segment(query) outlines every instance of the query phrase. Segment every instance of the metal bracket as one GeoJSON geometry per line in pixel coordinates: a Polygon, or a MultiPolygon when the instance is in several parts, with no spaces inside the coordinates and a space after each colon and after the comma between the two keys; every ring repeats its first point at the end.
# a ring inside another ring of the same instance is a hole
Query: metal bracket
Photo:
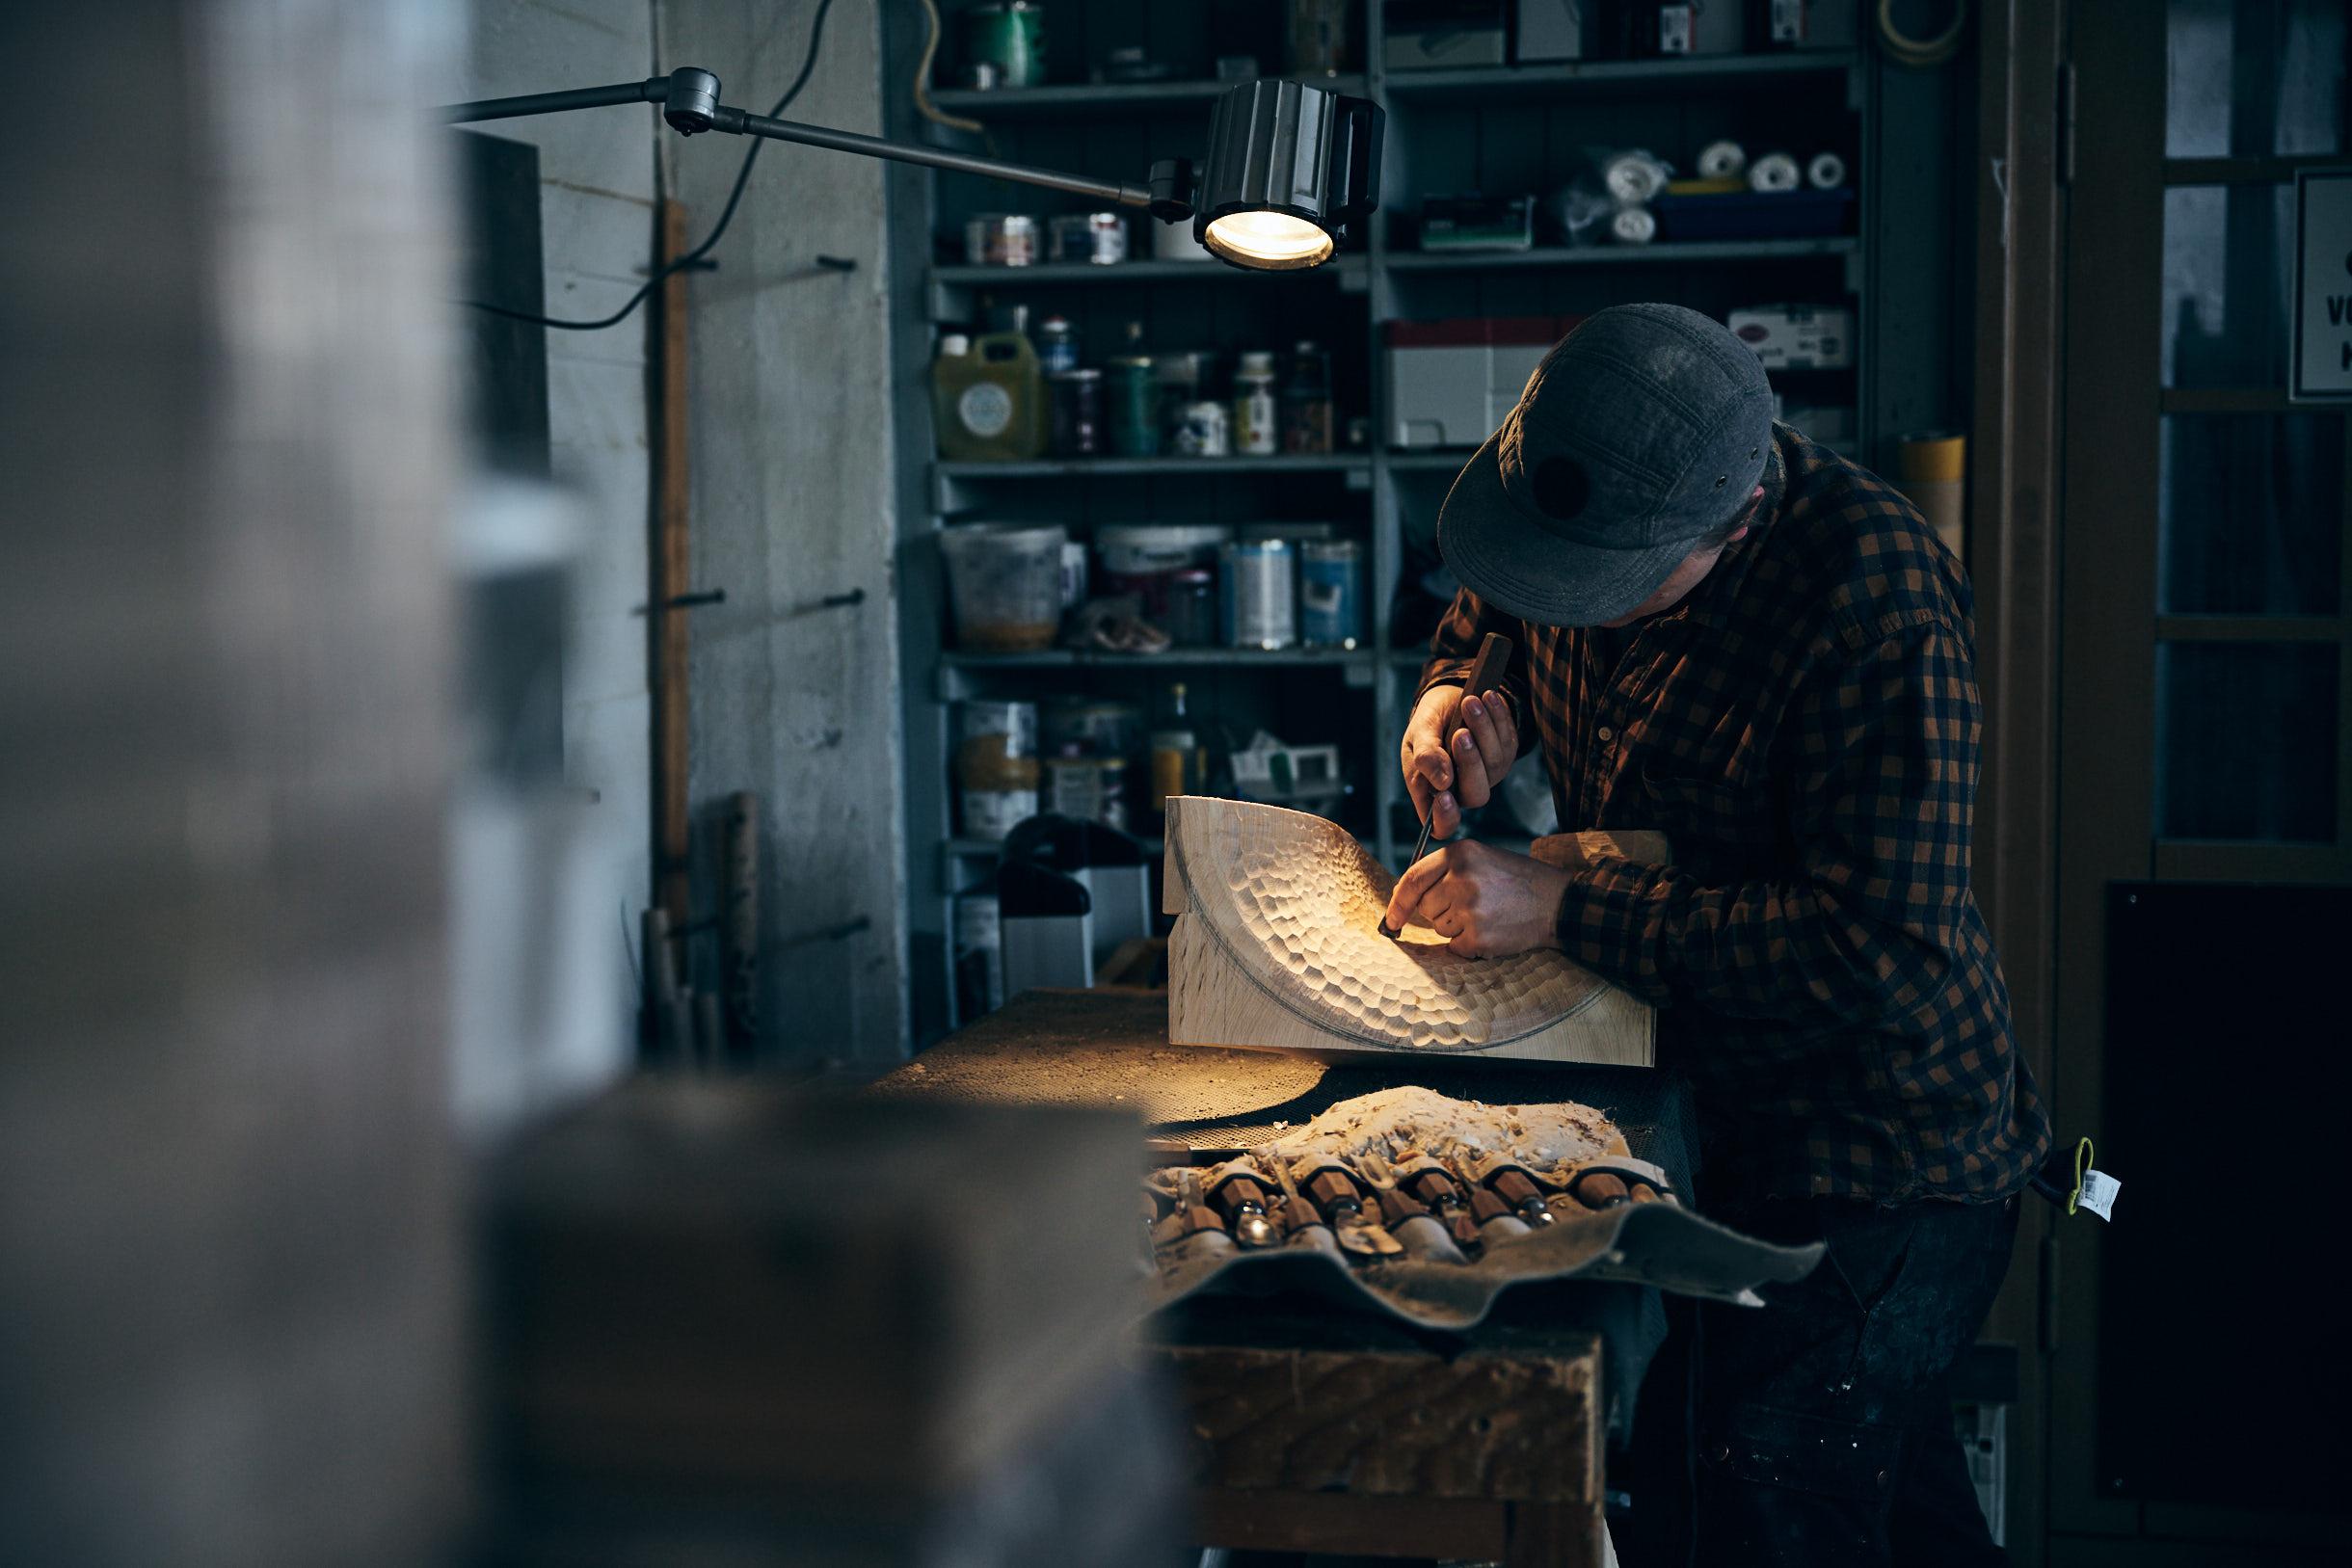
{"type": "MultiPolygon", "coordinates": [[[[661,600],[657,608],[665,612],[716,605],[726,601],[726,593],[724,588],[682,593],[661,600]]],[[[632,615],[642,616],[648,613],[647,606],[640,605],[631,610],[632,615]]]]}

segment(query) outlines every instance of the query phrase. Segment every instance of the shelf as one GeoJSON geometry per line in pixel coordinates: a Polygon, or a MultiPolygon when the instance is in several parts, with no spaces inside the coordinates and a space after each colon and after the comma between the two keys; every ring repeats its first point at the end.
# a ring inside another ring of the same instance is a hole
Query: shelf
{"type": "Polygon", "coordinates": [[[1793,239],[1701,242],[1669,242],[1641,246],[1541,247],[1524,251],[1436,252],[1410,251],[1390,252],[1386,264],[1394,272],[1462,272],[1528,270],[1587,266],[1675,265],[1723,261],[1753,261],[1850,255],[1857,252],[1858,242],[1852,236],[1824,236],[1793,239]]]}
{"type": "Polygon", "coordinates": [[[1476,454],[1479,449],[1466,447],[1425,450],[1405,449],[1392,449],[1387,455],[1388,465],[1392,471],[1406,472],[1458,472],[1476,454]]]}
{"type": "Polygon", "coordinates": [[[933,267],[931,277],[934,285],[1000,288],[1176,282],[1240,284],[1316,279],[1361,283],[1367,272],[1366,257],[1348,253],[1322,267],[1293,271],[1252,271],[1216,262],[1137,259],[1112,264],[1058,262],[1018,267],[944,263],[933,267]]]}
{"type": "MultiPolygon", "coordinates": [[[[1004,841],[964,837],[947,839],[943,845],[943,852],[951,859],[999,858],[1004,847],[1004,841]]],[[[1157,836],[1130,835],[1147,854],[1156,858],[1163,852],[1164,840],[1157,836]]]]}
{"type": "Polygon", "coordinates": [[[945,650],[939,656],[943,668],[971,670],[1082,668],[1139,669],[1198,667],[1372,669],[1376,656],[1370,650],[1298,649],[1271,651],[1217,648],[1172,648],[1161,653],[1137,654],[1061,649],[998,653],[945,650]]]}
{"type": "Polygon", "coordinates": [[[940,479],[1086,478],[1181,474],[1197,476],[1369,472],[1371,457],[1360,452],[1324,455],[1210,458],[1174,457],[1042,460],[1020,462],[936,462],[933,468],[940,479]]]}
{"type": "Polygon", "coordinates": [[[1391,71],[1386,78],[1386,96],[1392,104],[1483,104],[1533,98],[1568,99],[1563,89],[1573,88],[1573,98],[1629,97],[1703,89],[1781,91],[1791,76],[1843,74],[1858,64],[1859,56],[1853,50],[1819,50],[1630,61],[1565,62],[1546,65],[1391,71]]]}
{"type": "MultiPolygon", "coordinates": [[[[985,120],[1077,118],[1178,109],[1207,104],[1240,82],[1221,79],[1127,84],[1059,84],[1025,89],[976,90],[935,90],[930,95],[935,106],[948,113],[985,120]]],[[[1366,89],[1361,75],[1312,79],[1311,85],[1360,96],[1366,89]]]]}

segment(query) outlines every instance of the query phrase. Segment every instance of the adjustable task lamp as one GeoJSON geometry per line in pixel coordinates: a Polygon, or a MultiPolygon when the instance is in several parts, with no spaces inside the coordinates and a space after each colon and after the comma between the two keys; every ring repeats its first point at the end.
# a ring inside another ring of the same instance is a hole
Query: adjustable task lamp
{"type": "Polygon", "coordinates": [[[711,72],[689,66],[639,82],[457,104],[444,111],[448,122],[463,123],[636,102],[658,102],[669,124],[684,136],[711,130],[808,145],[1061,191],[1116,205],[1142,208],[1163,223],[1192,218],[1195,239],[1227,263],[1250,270],[1297,270],[1330,259],[1343,229],[1376,210],[1384,112],[1372,102],[1286,80],[1261,80],[1235,85],[1214,106],[1207,157],[1198,165],[1179,158],[1155,162],[1146,186],[1115,184],[1024,165],[754,115],[719,103],[720,82],[711,72]]]}

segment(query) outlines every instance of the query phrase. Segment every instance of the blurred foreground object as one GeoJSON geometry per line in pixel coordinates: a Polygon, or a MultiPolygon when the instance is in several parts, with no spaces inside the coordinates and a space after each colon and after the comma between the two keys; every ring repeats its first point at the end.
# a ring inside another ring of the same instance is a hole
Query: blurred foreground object
{"type": "Polygon", "coordinates": [[[1140,1131],[1133,1116],[1083,1110],[849,1102],[771,1084],[641,1077],[521,1143],[494,1176],[485,1264],[492,1314],[488,1410],[495,1431],[493,1561],[575,1568],[784,1561],[801,1564],[1155,1564],[1183,1539],[1172,1438],[1128,1360],[1128,1342],[1140,1312],[1143,1243],[1135,1207],[1140,1131]]]}
{"type": "Polygon", "coordinates": [[[437,3],[127,3],[0,8],[0,48],[98,77],[130,113],[42,118],[0,150],[8,208],[0,249],[0,467],[9,477],[0,580],[0,1563],[410,1568],[443,1558],[462,1512],[457,1189],[449,1138],[443,899],[450,627],[442,522],[453,450],[441,134],[416,109],[457,40],[458,10],[437,3]]]}

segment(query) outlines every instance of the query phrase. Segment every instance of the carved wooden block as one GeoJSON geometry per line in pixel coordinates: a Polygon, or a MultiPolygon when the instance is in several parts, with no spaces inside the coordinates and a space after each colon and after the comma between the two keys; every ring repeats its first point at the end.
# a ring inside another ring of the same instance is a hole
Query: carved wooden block
{"type": "Polygon", "coordinates": [[[1437,932],[1413,924],[1393,941],[1377,931],[1395,878],[1336,823],[1304,813],[1244,802],[1181,796],[1169,802],[1163,908],[1179,917],[1169,944],[1169,1037],[1172,1044],[1294,1050],[1334,1056],[1380,1052],[1456,1054],[1644,1066],[1652,1064],[1654,1017],[1649,1007],[1554,951],[1481,960],[1455,956],[1437,932]]]}

